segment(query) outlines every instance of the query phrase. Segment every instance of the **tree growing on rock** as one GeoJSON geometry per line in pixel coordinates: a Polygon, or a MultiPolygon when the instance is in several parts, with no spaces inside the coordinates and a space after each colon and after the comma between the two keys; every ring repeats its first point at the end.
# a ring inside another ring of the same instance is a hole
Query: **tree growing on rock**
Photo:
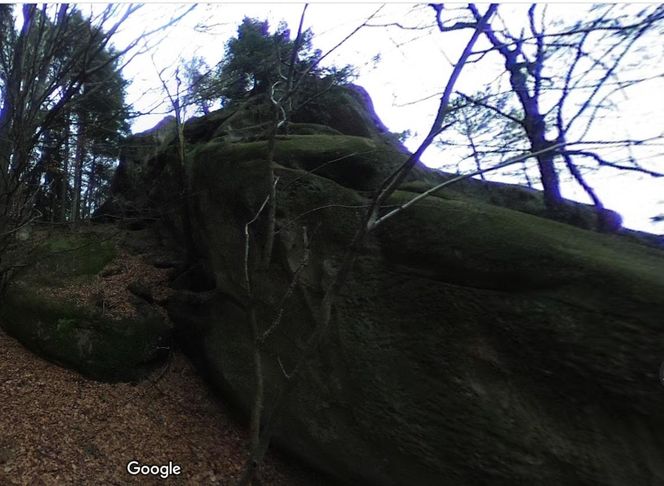
{"type": "MultiPolygon", "coordinates": [[[[261,271],[271,265],[269,248],[275,233],[268,231],[265,249],[256,249],[251,244],[252,225],[264,218],[273,224],[275,216],[269,210],[270,203],[276,207],[275,189],[279,181],[272,176],[270,190],[245,227],[245,251],[244,270],[249,306],[246,310],[253,348],[256,389],[251,418],[252,449],[249,460],[240,484],[249,484],[253,473],[266,451],[283,401],[310,360],[314,359],[322,342],[334,321],[333,312],[334,306],[370,236],[387,221],[433,193],[468,177],[519,164],[529,159],[537,160],[542,179],[548,177],[545,197],[551,209],[556,210],[561,202],[557,169],[552,165],[556,157],[564,157],[570,143],[566,138],[556,137],[549,141],[549,132],[540,125],[548,119],[541,113],[528,111],[524,114],[510,115],[513,126],[525,131],[527,142],[526,151],[490,167],[483,167],[483,161],[478,157],[475,171],[445,181],[395,207],[388,207],[388,201],[416,166],[423,154],[452,123],[452,115],[463,104],[476,107],[482,106],[469,96],[455,100],[456,84],[463,71],[474,59],[481,58],[484,53],[476,50],[479,38],[491,35],[498,5],[493,4],[481,12],[474,5],[469,8],[474,15],[460,27],[469,30],[470,38],[454,66],[441,97],[434,122],[421,144],[390,176],[383,180],[366,205],[360,209],[361,222],[340,263],[336,265],[318,305],[311,309],[313,328],[302,347],[302,354],[290,368],[286,370],[279,361],[284,377],[283,383],[270,403],[265,402],[263,342],[278,324],[281,313],[279,309],[274,321],[269,324],[258,322],[253,292],[261,273],[252,273],[250,263],[254,262],[261,271]],[[249,256],[258,252],[263,254],[253,259],[249,256]]],[[[301,265],[307,265],[309,242],[312,238],[310,228],[303,228],[302,256],[301,265]]],[[[523,100],[532,100],[532,90],[538,91],[536,86],[526,83],[519,86],[523,100]]],[[[278,116],[284,100],[271,97],[278,116]]],[[[518,77],[529,76],[527,66],[522,64],[518,77]]],[[[292,287],[297,287],[299,267],[294,271],[292,287]]],[[[601,204],[596,204],[601,219],[606,217],[601,204]]],[[[274,119],[275,124],[286,118],[283,114],[274,119]]],[[[615,222],[602,219],[601,223],[615,226],[615,222]]],[[[533,35],[538,38],[539,27],[533,27],[533,35]]],[[[268,148],[268,163],[272,163],[271,152],[268,148]]],[[[503,48],[502,42],[489,50],[503,48]]],[[[253,83],[254,87],[267,84],[253,83]]]]}
{"type": "Polygon", "coordinates": [[[297,84],[297,96],[301,101],[334,84],[343,84],[353,76],[353,69],[350,65],[339,68],[332,66],[322,66],[321,61],[330,53],[323,53],[313,47],[313,32],[309,29],[299,31],[293,39],[293,34],[285,23],[281,22],[272,33],[267,20],[245,17],[238,27],[236,35],[226,43],[223,57],[215,67],[209,68],[202,59],[195,57],[185,64],[186,77],[189,81],[190,90],[189,97],[205,112],[201,104],[207,106],[218,99],[225,105],[239,102],[255,95],[269,97],[271,90],[284,93],[295,86],[287,86],[288,79],[297,84]]]}
{"type": "MultiPolygon", "coordinates": [[[[539,176],[546,206],[553,216],[561,211],[562,205],[560,174],[565,170],[592,201],[597,211],[598,229],[612,231],[620,227],[615,213],[605,210],[601,199],[583,173],[598,167],[608,167],[660,177],[664,172],[639,163],[633,153],[634,148],[646,148],[662,136],[645,139],[623,139],[598,135],[597,127],[619,114],[619,107],[628,101],[617,99],[624,96],[627,90],[662,75],[655,72],[641,75],[628,65],[641,56],[639,49],[643,44],[655,41],[664,19],[664,8],[655,5],[635,8],[615,5],[594,6],[589,9],[587,18],[570,23],[551,22],[546,5],[533,4],[520,14],[512,14],[509,22],[492,21],[484,30],[483,37],[490,43],[488,48],[475,50],[470,62],[485,62],[492,56],[497,57],[505,68],[502,80],[508,87],[496,90],[490,85],[484,91],[489,96],[473,96],[458,92],[459,101],[482,111],[496,123],[518,128],[522,139],[533,152],[540,152],[536,159],[539,176]],[[618,156],[605,154],[607,147],[622,154],[618,156]],[[542,151],[555,145],[560,148],[552,151],[542,151]]],[[[449,12],[440,5],[432,5],[437,15],[437,24],[442,33],[468,28],[482,16],[475,4],[470,4],[460,18],[458,11],[449,12]]]]}
{"type": "MultiPolygon", "coordinates": [[[[270,191],[252,218],[245,225],[245,249],[244,268],[246,295],[249,305],[246,311],[251,340],[255,385],[250,424],[250,454],[238,485],[249,485],[269,446],[283,401],[308,363],[315,357],[332,323],[334,305],[367,241],[370,234],[386,221],[428,195],[455,181],[448,181],[396,208],[384,210],[387,201],[417,164],[422,155],[443,130],[454,87],[478,39],[497,7],[493,3],[476,24],[475,28],[450,77],[440,101],[436,118],[423,142],[389,177],[384,180],[362,212],[361,222],[339,266],[334,273],[318,306],[312,310],[313,329],[305,342],[300,356],[290,370],[286,371],[279,361],[284,380],[268,407],[265,395],[265,374],[263,360],[263,348],[265,340],[278,327],[283,311],[283,304],[297,286],[300,272],[308,264],[310,235],[306,227],[302,228],[303,238],[303,256],[292,276],[292,282],[284,299],[273,320],[268,324],[259,322],[254,293],[255,282],[271,264],[275,232],[276,210],[276,187],[279,182],[272,169],[273,163],[276,130],[280,122],[287,119],[283,102],[295,93],[297,84],[288,76],[285,81],[287,86],[294,86],[277,100],[272,87],[270,96],[275,115],[268,141],[267,162],[270,168],[270,191]],[[262,217],[267,220],[266,242],[258,257],[251,258],[251,254],[256,252],[251,243],[251,226],[262,217]],[[252,262],[257,261],[258,272],[252,270],[252,262]]],[[[304,8],[293,50],[296,52],[303,28],[304,8]]],[[[516,163],[529,155],[505,162],[504,166],[516,163]]],[[[370,18],[354,32],[366,24],[370,18]]],[[[291,66],[290,73],[296,71],[291,66]]]]}
{"type": "MultiPolygon", "coordinates": [[[[274,171],[278,129],[287,124],[291,108],[288,102],[301,94],[299,90],[317,66],[298,68],[298,45],[304,38],[302,22],[288,54],[283,55],[279,40],[271,39],[265,23],[244,21],[243,34],[232,44],[240,56],[236,63],[225,60],[227,78],[222,85],[227,109],[232,109],[254,96],[262,99],[268,108],[262,134],[269,173],[269,183],[265,185],[266,194],[257,201],[244,223],[244,260],[239,262],[244,278],[240,305],[247,318],[246,323],[253,347],[249,358],[254,371],[255,388],[251,406],[251,450],[241,484],[248,484],[269,445],[274,428],[274,419],[278,416],[283,398],[291,390],[308,361],[314,359],[322,341],[333,324],[333,308],[370,235],[391,218],[437,190],[471,174],[447,181],[396,207],[387,207],[388,200],[406,179],[428,147],[435,142],[451,120],[451,113],[458,107],[453,102],[457,81],[473,56],[482,57],[475,51],[478,40],[484,36],[498,7],[493,5],[464,24],[471,34],[467,44],[454,68],[441,97],[434,123],[422,143],[377,189],[366,205],[356,209],[361,215],[361,222],[340,265],[333,270],[318,305],[312,307],[312,333],[303,339],[302,354],[287,370],[277,358],[264,354],[264,342],[279,323],[281,309],[277,309],[274,319],[261,322],[257,306],[257,295],[269,268],[273,263],[273,245],[278,201],[276,197],[279,183],[274,171]],[[265,392],[265,369],[267,358],[277,362],[283,371],[283,380],[268,404],[265,392]],[[256,51],[265,50],[267,58],[252,65],[243,57],[247,52],[238,47],[241,38],[253,46],[256,51]]],[[[526,159],[547,160],[564,146],[563,142],[542,145],[537,151],[532,145],[527,153],[505,160],[501,167],[519,163],[526,159]]],[[[298,287],[298,269],[307,264],[308,244],[315,236],[312,228],[303,228],[301,232],[303,255],[292,276],[292,288],[298,287]]],[[[484,168],[480,159],[475,174],[480,175],[493,168],[484,168]]],[[[173,103],[176,110],[180,104],[173,103]]]]}

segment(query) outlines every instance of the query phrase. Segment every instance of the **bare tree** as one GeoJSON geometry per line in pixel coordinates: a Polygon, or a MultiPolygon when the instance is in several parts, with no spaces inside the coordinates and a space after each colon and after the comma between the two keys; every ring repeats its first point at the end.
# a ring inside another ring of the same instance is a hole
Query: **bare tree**
{"type": "MultiPolygon", "coordinates": [[[[613,108],[612,117],[617,114],[614,98],[629,87],[647,81],[650,77],[627,78],[621,75],[621,69],[628,63],[630,54],[635,52],[640,42],[647,42],[661,25],[664,18],[664,9],[660,4],[641,8],[635,13],[627,13],[624,6],[612,5],[597,6],[590,9],[587,18],[561,28],[548,19],[546,5],[533,4],[527,9],[524,25],[520,30],[508,27],[509,22],[497,16],[483,32],[491,47],[473,52],[472,61],[478,62],[488,55],[496,53],[501,57],[513,99],[510,111],[490,99],[459,93],[461,99],[518,125],[533,152],[539,152],[553,145],[564,147],[557,151],[544,151],[536,158],[547,208],[555,214],[562,204],[559,173],[563,167],[588,195],[597,209],[598,230],[615,230],[619,225],[614,213],[605,211],[601,200],[583,174],[583,161],[590,161],[600,166],[644,173],[659,178],[664,172],[641,166],[630,153],[625,162],[613,160],[602,154],[602,147],[631,149],[637,146],[644,147],[656,140],[593,140],[589,135],[603,113],[613,108]]],[[[443,5],[432,5],[437,14],[439,29],[444,32],[466,28],[474,21],[478,21],[483,15],[473,3],[466,8],[470,14],[465,20],[445,20],[443,5]]]]}

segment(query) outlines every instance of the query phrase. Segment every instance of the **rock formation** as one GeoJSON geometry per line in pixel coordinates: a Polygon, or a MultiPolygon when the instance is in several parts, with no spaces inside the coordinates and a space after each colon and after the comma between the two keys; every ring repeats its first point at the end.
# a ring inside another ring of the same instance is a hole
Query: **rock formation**
{"type": "MultiPolygon", "coordinates": [[[[172,330],[164,314],[151,302],[130,289],[140,286],[129,274],[129,267],[140,265],[131,255],[118,253],[118,248],[127,248],[116,228],[71,232],[56,230],[36,230],[29,241],[23,244],[36,246],[30,253],[30,259],[14,277],[3,295],[0,305],[0,322],[5,330],[38,354],[77,370],[87,376],[107,381],[134,381],[144,377],[169,348],[172,330]]],[[[159,270],[143,265],[149,273],[158,274],[159,270]]],[[[134,273],[141,273],[142,268],[134,268],[134,273]]],[[[131,236],[134,241],[137,236],[134,231],[131,236]]]]}
{"type": "MultiPolygon", "coordinates": [[[[657,376],[664,353],[664,251],[634,241],[636,237],[602,234],[545,218],[540,192],[514,186],[471,180],[451,186],[394,218],[372,236],[334,308],[333,324],[319,351],[289,394],[276,430],[276,443],[349,484],[404,485],[664,485],[664,390],[657,376]]],[[[268,193],[270,181],[266,160],[267,143],[251,127],[265,121],[252,105],[237,111],[222,111],[187,123],[187,180],[176,180],[176,149],[162,140],[143,150],[125,151],[114,185],[114,195],[98,216],[141,219],[146,226],[155,218],[178,240],[190,236],[196,248],[189,268],[172,282],[178,291],[167,306],[178,337],[214,384],[245,412],[252,402],[251,344],[246,319],[247,300],[243,274],[244,228],[268,193]],[[184,236],[178,210],[186,203],[194,234],[184,236]]],[[[337,88],[316,105],[294,115],[292,130],[276,140],[277,232],[273,262],[255,280],[259,314],[265,330],[280,307],[302,255],[302,228],[306,226],[311,239],[311,258],[292,297],[285,302],[282,322],[264,343],[268,405],[297,359],[312,328],[312,316],[356,229],[362,207],[378,183],[408,156],[370,109],[367,94],[356,88],[337,88]]],[[[420,167],[388,203],[400,204],[448,176],[420,167]]],[[[589,227],[593,211],[569,202],[576,225],[589,227]]],[[[266,241],[261,219],[251,236],[255,249],[266,241]]],[[[139,143],[157,136],[144,134],[133,141],[139,143]]]]}

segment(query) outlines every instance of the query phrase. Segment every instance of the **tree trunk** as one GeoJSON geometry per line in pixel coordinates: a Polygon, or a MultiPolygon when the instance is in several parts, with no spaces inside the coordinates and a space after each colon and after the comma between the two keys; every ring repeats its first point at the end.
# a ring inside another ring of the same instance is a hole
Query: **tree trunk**
{"type": "Polygon", "coordinates": [[[96,181],[96,177],[97,167],[96,156],[93,156],[90,172],[88,178],[87,186],[83,200],[81,220],[82,218],[84,220],[89,218],[91,213],[92,197],[94,193],[96,181]]]}
{"type": "Polygon", "coordinates": [[[10,195],[13,190],[13,179],[11,171],[13,148],[20,145],[16,139],[15,121],[20,118],[21,106],[21,80],[23,75],[24,53],[27,40],[31,27],[36,5],[23,4],[22,8],[23,18],[23,24],[15,44],[12,68],[3,87],[2,106],[0,113],[0,214],[8,214],[11,206],[10,195]]]}
{"type": "Polygon", "coordinates": [[[69,152],[70,130],[70,120],[69,115],[65,115],[65,130],[64,149],[62,171],[62,175],[60,183],[60,207],[59,222],[66,222],[67,193],[69,178],[69,152]]]}
{"type": "MultiPolygon", "coordinates": [[[[529,92],[528,75],[531,71],[521,59],[524,55],[519,44],[511,48],[497,37],[491,25],[487,25],[484,30],[486,37],[503,58],[505,68],[509,76],[511,88],[518,98],[524,113],[523,124],[533,152],[539,152],[550,147],[555,144],[546,140],[546,123],[539,105],[539,92],[536,86],[533,93],[529,92]]],[[[554,211],[561,207],[562,201],[559,179],[555,166],[555,152],[551,151],[542,153],[537,156],[538,165],[544,192],[544,201],[548,210],[554,211]]],[[[535,76],[535,85],[538,86],[541,82],[541,68],[542,56],[538,54],[536,62],[541,64],[534,66],[535,76]]],[[[480,18],[479,13],[471,3],[470,9],[478,22],[480,18]]]]}
{"type": "MultiPolygon", "coordinates": [[[[546,139],[546,124],[543,116],[540,112],[539,101],[536,97],[529,95],[525,75],[521,72],[521,68],[514,57],[510,56],[505,61],[505,65],[510,74],[510,84],[520,100],[524,113],[524,127],[531,146],[532,152],[538,152],[548,148],[554,144],[546,139]]],[[[559,178],[555,166],[555,152],[549,151],[536,156],[544,193],[545,204],[548,210],[554,211],[560,207],[562,200],[559,178]]]]}
{"type": "Polygon", "coordinates": [[[77,143],[75,159],[74,176],[74,186],[72,198],[71,221],[74,225],[80,220],[80,209],[82,176],[84,161],[86,153],[85,147],[86,141],[86,123],[84,115],[79,114],[78,121],[79,121],[79,125],[77,137],[77,143]]]}

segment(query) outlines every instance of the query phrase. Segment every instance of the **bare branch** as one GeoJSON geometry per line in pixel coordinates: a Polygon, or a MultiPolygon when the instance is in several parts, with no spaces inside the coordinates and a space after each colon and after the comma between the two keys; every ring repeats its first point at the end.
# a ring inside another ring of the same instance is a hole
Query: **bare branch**
{"type": "Polygon", "coordinates": [[[300,275],[304,269],[308,266],[310,254],[310,241],[307,232],[307,226],[302,226],[303,236],[303,256],[298,266],[291,279],[291,282],[286,292],[282,298],[278,311],[270,326],[262,335],[259,341],[259,345],[262,346],[265,340],[271,335],[281,322],[283,315],[286,303],[291,297],[299,282],[300,275]]]}
{"type": "Polygon", "coordinates": [[[576,150],[566,151],[567,154],[572,155],[578,155],[594,159],[599,165],[629,171],[643,173],[655,177],[664,177],[664,173],[650,170],[637,166],[630,166],[611,162],[606,160],[596,153],[592,152],[576,150]]]}
{"type": "Polygon", "coordinates": [[[388,219],[403,211],[417,202],[429,196],[445,187],[471,177],[493,171],[521,162],[529,158],[537,156],[547,152],[555,151],[565,145],[563,144],[558,144],[542,150],[514,157],[502,163],[486,169],[482,169],[455,177],[440,184],[424,192],[393,210],[376,220],[374,227],[385,222],[388,219]]]}
{"type": "Polygon", "coordinates": [[[563,152],[563,158],[565,162],[566,166],[572,175],[579,185],[583,188],[586,193],[591,199],[596,207],[596,208],[601,209],[603,208],[603,204],[596,194],[592,187],[586,182],[578,168],[572,160],[570,152],[563,152]]]}
{"type": "Polygon", "coordinates": [[[510,120],[516,123],[521,126],[524,126],[524,121],[509,114],[504,112],[496,107],[482,101],[476,99],[460,91],[456,91],[456,93],[470,103],[475,105],[480,106],[495,112],[501,116],[510,120]]]}
{"type": "Polygon", "coordinates": [[[293,89],[286,94],[282,101],[291,97],[294,92],[296,92],[302,82],[314,68],[318,66],[324,59],[330,55],[349,40],[352,37],[370,22],[385,6],[381,5],[361,24],[354,29],[340,41],[312,63],[299,78],[293,87],[293,89]]]}
{"type": "Polygon", "coordinates": [[[443,127],[443,123],[448,110],[450,99],[455,85],[468,58],[471,54],[474,45],[497,9],[497,4],[491,4],[486,12],[480,19],[470,39],[467,43],[457,63],[454,67],[442,96],[435,119],[427,136],[417,149],[392,176],[385,180],[380,188],[374,201],[374,208],[368,213],[367,231],[371,231],[378,216],[377,210],[397,188],[419,160],[421,156],[441,131],[443,127]]]}
{"type": "Polygon", "coordinates": [[[473,29],[477,27],[477,22],[467,22],[459,21],[451,25],[446,26],[443,22],[441,16],[444,9],[444,4],[437,4],[432,3],[428,4],[435,12],[436,16],[436,23],[440,32],[446,32],[465,29],[473,29]]]}

